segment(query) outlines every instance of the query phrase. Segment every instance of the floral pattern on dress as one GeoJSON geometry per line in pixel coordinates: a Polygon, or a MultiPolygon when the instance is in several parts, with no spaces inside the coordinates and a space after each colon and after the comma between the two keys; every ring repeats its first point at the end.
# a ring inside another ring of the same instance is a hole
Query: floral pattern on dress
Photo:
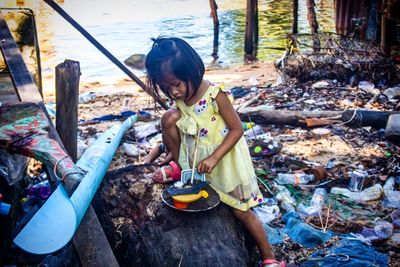
{"type": "Polygon", "coordinates": [[[229,129],[226,125],[221,131],[221,135],[224,137],[228,134],[229,130],[229,129]]]}
{"type": "Polygon", "coordinates": [[[199,115],[207,110],[208,105],[206,100],[204,98],[202,101],[201,99],[197,105],[195,105],[194,110],[197,115],[199,115]]]}
{"type": "Polygon", "coordinates": [[[205,128],[201,128],[199,132],[199,137],[202,138],[206,138],[208,134],[208,130],[205,128]]]}

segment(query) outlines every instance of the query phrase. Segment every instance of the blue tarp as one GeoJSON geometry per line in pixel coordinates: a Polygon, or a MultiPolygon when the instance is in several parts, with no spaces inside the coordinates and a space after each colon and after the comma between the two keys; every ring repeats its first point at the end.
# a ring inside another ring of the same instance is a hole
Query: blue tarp
{"type": "Polygon", "coordinates": [[[345,267],[368,267],[377,266],[381,267],[388,266],[388,262],[389,258],[387,254],[381,253],[377,251],[372,247],[365,244],[357,240],[351,240],[345,239],[350,235],[342,235],[340,240],[338,244],[328,249],[323,250],[319,250],[315,252],[310,256],[308,260],[300,265],[302,267],[317,267],[315,266],[334,267],[338,266],[345,267]]]}

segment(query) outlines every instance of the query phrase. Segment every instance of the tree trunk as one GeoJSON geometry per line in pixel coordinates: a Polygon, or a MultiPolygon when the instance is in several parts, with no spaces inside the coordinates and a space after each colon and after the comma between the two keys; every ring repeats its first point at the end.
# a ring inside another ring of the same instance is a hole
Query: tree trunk
{"type": "Polygon", "coordinates": [[[213,209],[194,213],[175,210],[164,204],[161,199],[161,192],[171,185],[155,184],[151,178],[157,166],[145,165],[141,166],[130,166],[108,173],[104,179],[101,187],[96,194],[93,204],[116,256],[121,266],[231,266],[256,266],[250,259],[250,251],[255,252],[255,247],[243,228],[234,217],[227,206],[221,203],[213,209]]]}
{"type": "Polygon", "coordinates": [[[370,126],[376,128],[385,128],[390,114],[400,114],[400,112],[387,112],[363,110],[330,111],[298,111],[276,110],[269,110],[264,106],[260,106],[253,108],[254,107],[239,109],[238,111],[240,118],[245,121],[251,120],[256,123],[264,125],[283,125],[302,126],[306,126],[305,118],[323,118],[340,120],[350,127],[359,127],[370,126]]]}
{"type": "Polygon", "coordinates": [[[239,115],[242,120],[246,121],[250,120],[258,124],[267,125],[290,125],[297,126],[306,125],[304,118],[330,118],[335,117],[340,119],[341,114],[342,116],[342,111],[298,111],[276,110],[269,110],[264,107],[266,106],[259,106],[254,108],[252,107],[241,109],[238,111],[239,115]]]}

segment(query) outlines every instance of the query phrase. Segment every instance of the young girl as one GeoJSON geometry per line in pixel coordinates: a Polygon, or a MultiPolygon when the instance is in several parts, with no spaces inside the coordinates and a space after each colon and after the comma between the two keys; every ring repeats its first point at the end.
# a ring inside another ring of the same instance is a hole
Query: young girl
{"type": "Polygon", "coordinates": [[[163,140],[175,162],[178,162],[182,169],[191,169],[187,157],[192,163],[194,156],[195,147],[197,142],[197,170],[202,173],[206,173],[206,177],[210,184],[219,194],[221,201],[232,207],[233,215],[242,222],[257,244],[263,260],[263,266],[283,266],[276,261],[261,223],[250,209],[262,200],[246,142],[243,136],[243,131],[241,122],[231,103],[233,96],[222,86],[216,86],[203,79],[205,70],[204,65],[200,57],[188,43],[179,38],[170,38],[160,37],[155,39],[151,49],[146,58],[145,68],[146,66],[149,85],[158,96],[160,90],[167,96],[176,101],[176,109],[171,109],[164,114],[161,121],[163,140]]]}

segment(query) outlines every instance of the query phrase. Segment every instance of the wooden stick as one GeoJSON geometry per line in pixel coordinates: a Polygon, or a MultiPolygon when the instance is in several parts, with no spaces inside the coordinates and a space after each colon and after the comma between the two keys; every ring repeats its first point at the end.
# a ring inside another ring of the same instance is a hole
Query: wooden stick
{"type": "Polygon", "coordinates": [[[330,213],[331,205],[328,206],[327,214],[326,223],[324,229],[324,231],[325,233],[328,227],[330,213]]]}
{"type": "Polygon", "coordinates": [[[321,212],[322,214],[322,209],[319,211],[318,212],[319,217],[321,224],[321,228],[325,234],[324,228],[324,225],[322,216],[321,212]]]}
{"type": "Polygon", "coordinates": [[[199,134],[200,131],[199,131],[196,137],[195,149],[194,154],[192,169],[191,180],[191,184],[193,184],[194,180],[194,175],[196,164],[197,152],[198,148],[199,134]]]}

